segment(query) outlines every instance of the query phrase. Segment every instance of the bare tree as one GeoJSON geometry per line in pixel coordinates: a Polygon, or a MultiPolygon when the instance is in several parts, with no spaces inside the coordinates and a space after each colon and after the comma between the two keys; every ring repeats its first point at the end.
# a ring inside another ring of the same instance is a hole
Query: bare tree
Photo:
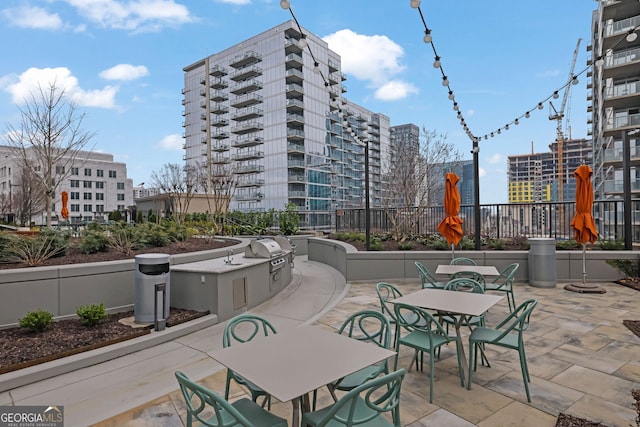
{"type": "Polygon", "coordinates": [[[188,212],[190,202],[198,189],[198,182],[197,175],[191,167],[172,163],[162,165],[161,171],[153,171],[151,175],[151,181],[154,187],[158,188],[162,194],[165,194],[168,199],[168,205],[165,210],[171,213],[172,217],[181,225],[184,221],[185,217],[188,212]]]}
{"type": "Polygon", "coordinates": [[[45,89],[39,85],[37,91],[26,98],[23,106],[19,107],[21,118],[18,126],[9,125],[6,137],[9,146],[11,146],[23,169],[33,170],[44,191],[44,207],[46,211],[46,225],[51,226],[54,197],[59,187],[70,174],[72,167],[95,134],[81,130],[86,113],[80,113],[75,102],[67,97],[65,90],[57,87],[54,80],[45,89]]]}
{"type": "Polygon", "coordinates": [[[461,155],[451,143],[446,142],[446,135],[440,134],[434,131],[429,131],[423,127],[418,145],[400,144],[394,143],[390,149],[388,162],[384,172],[385,184],[383,189],[382,204],[386,214],[392,226],[392,237],[398,241],[404,241],[415,231],[418,220],[422,217],[426,208],[437,204],[436,197],[442,194],[444,187],[444,170],[446,165],[460,161],[461,155]]]}
{"type": "Polygon", "coordinates": [[[22,167],[19,171],[19,180],[17,184],[10,184],[14,189],[11,194],[13,207],[16,211],[17,217],[19,221],[22,225],[29,225],[35,213],[43,210],[46,199],[45,189],[43,188],[42,181],[36,172],[31,169],[22,167]]]}

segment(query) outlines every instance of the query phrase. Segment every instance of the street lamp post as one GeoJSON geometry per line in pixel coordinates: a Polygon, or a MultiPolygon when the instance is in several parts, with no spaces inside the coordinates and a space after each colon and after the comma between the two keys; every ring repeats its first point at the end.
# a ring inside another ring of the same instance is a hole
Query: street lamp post
{"type": "Polygon", "coordinates": [[[480,251],[481,245],[481,223],[480,207],[479,172],[479,150],[478,139],[474,137],[473,142],[473,147],[472,152],[473,156],[474,176],[474,219],[475,249],[480,251]]]}
{"type": "Polygon", "coordinates": [[[364,167],[365,169],[365,231],[365,247],[368,252],[370,249],[370,231],[371,226],[370,221],[370,195],[369,172],[369,141],[366,137],[364,141],[365,145],[364,149],[365,159],[364,167]]]}

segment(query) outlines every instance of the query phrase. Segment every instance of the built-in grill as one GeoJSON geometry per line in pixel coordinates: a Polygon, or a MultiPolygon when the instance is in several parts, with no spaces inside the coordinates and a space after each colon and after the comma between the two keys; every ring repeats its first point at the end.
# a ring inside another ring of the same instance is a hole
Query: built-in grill
{"type": "Polygon", "coordinates": [[[261,238],[263,239],[252,240],[245,250],[244,256],[248,258],[261,258],[270,259],[270,272],[273,272],[285,266],[287,262],[287,256],[289,252],[283,249],[281,245],[276,240],[268,238],[261,238]]]}

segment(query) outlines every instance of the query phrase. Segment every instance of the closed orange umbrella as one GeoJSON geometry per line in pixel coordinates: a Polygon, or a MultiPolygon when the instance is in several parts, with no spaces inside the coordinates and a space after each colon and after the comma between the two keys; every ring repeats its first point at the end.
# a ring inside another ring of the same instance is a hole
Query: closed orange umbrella
{"type": "Polygon", "coordinates": [[[462,223],[464,222],[459,218],[460,198],[459,190],[456,185],[460,178],[455,173],[447,173],[445,180],[444,206],[445,212],[445,217],[438,226],[438,230],[447,241],[453,246],[459,243],[463,236],[462,223]]]}
{"type": "Polygon", "coordinates": [[[575,240],[583,244],[590,241],[592,244],[596,241],[598,234],[592,214],[593,197],[593,188],[591,182],[592,169],[586,165],[581,165],[573,172],[576,179],[576,213],[571,223],[571,227],[574,228],[574,232],[575,240]]]}
{"type": "Polygon", "coordinates": [[[574,228],[574,236],[576,241],[582,243],[583,276],[582,281],[583,286],[586,286],[586,258],[585,243],[590,242],[593,244],[596,240],[598,235],[592,214],[593,197],[593,188],[591,182],[592,169],[586,165],[581,165],[573,172],[576,179],[576,213],[571,223],[571,227],[574,228]]]}
{"type": "Polygon", "coordinates": [[[61,215],[66,221],[69,217],[69,211],[67,206],[68,200],[68,192],[64,191],[61,193],[62,199],[62,204],[61,215]]]}

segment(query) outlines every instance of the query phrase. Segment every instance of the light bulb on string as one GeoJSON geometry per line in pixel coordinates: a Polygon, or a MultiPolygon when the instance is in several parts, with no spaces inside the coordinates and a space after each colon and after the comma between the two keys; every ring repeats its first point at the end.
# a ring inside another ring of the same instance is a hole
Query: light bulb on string
{"type": "Polygon", "coordinates": [[[494,133],[492,132],[491,131],[490,135],[493,139],[494,136],[494,133]]]}
{"type": "Polygon", "coordinates": [[[442,80],[442,84],[443,86],[447,86],[449,85],[449,81],[447,77],[448,76],[443,76],[442,80]]]}
{"type": "Polygon", "coordinates": [[[420,7],[421,0],[410,0],[410,7],[412,8],[416,8],[420,7]]]}
{"type": "Polygon", "coordinates": [[[541,103],[538,103],[537,107],[540,111],[541,110],[543,109],[543,104],[540,102],[541,103]]]}
{"type": "Polygon", "coordinates": [[[579,82],[578,78],[576,77],[578,76],[574,76],[572,79],[571,83],[574,85],[577,85],[579,82]]]}
{"type": "Polygon", "coordinates": [[[554,99],[556,99],[560,96],[559,95],[558,91],[554,91],[553,96],[554,99]]]}
{"type": "Polygon", "coordinates": [[[514,121],[514,123],[515,125],[519,125],[519,119],[516,118],[514,121]]]}
{"type": "Polygon", "coordinates": [[[432,39],[431,30],[428,29],[428,27],[425,31],[425,34],[423,38],[424,43],[431,43],[432,41],[432,39]]]}
{"type": "Polygon", "coordinates": [[[305,49],[307,47],[307,43],[306,36],[307,35],[303,34],[302,35],[299,41],[298,40],[298,45],[301,49],[305,49]]]}
{"type": "Polygon", "coordinates": [[[280,7],[285,10],[290,8],[290,1],[288,0],[281,0],[280,3],[280,7]]]}
{"type": "Polygon", "coordinates": [[[504,128],[505,130],[509,130],[509,124],[506,124],[504,128]]]}
{"type": "Polygon", "coordinates": [[[454,102],[453,106],[453,110],[456,111],[460,110],[459,109],[458,103],[456,102],[454,102]]]}
{"type": "Polygon", "coordinates": [[[438,56],[436,56],[434,61],[433,66],[435,68],[440,68],[441,64],[440,59],[442,59],[438,56]]]}
{"type": "Polygon", "coordinates": [[[484,139],[487,140],[488,138],[488,136],[486,135],[484,135],[484,139]]]}
{"type": "Polygon", "coordinates": [[[317,74],[320,74],[320,70],[319,65],[320,65],[317,61],[313,63],[315,64],[314,65],[313,72],[317,74]]]}
{"type": "Polygon", "coordinates": [[[636,29],[635,28],[631,28],[633,29],[630,29],[626,37],[625,36],[626,41],[630,43],[635,41],[636,40],[638,36],[636,32],[635,33],[636,29]]]}
{"type": "Polygon", "coordinates": [[[525,118],[529,118],[530,117],[530,113],[528,110],[525,114],[525,118]]]}
{"type": "Polygon", "coordinates": [[[501,134],[501,129],[498,129],[497,132],[499,134],[501,134]]]}
{"type": "Polygon", "coordinates": [[[449,90],[448,95],[449,100],[454,100],[454,94],[451,90],[450,92],[449,90]]]}
{"type": "Polygon", "coordinates": [[[603,66],[605,62],[603,58],[600,55],[595,62],[595,66],[597,67],[601,67],[603,66]]]}

